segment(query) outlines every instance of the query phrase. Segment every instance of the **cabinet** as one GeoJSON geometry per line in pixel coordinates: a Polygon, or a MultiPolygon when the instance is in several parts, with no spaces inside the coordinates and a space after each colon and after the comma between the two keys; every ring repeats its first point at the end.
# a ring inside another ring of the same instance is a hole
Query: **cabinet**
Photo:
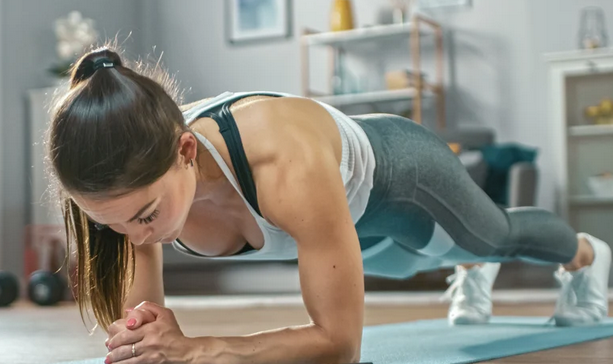
{"type": "Polygon", "coordinates": [[[613,187],[610,194],[606,195],[594,193],[589,183],[591,177],[608,172],[613,172],[613,124],[598,125],[584,113],[588,106],[597,105],[604,99],[613,98],[613,49],[600,49],[591,51],[578,51],[550,54],[546,55],[549,87],[549,125],[553,139],[555,162],[555,193],[558,213],[563,217],[578,231],[585,231],[608,242],[613,242],[613,187]]]}
{"type": "Polygon", "coordinates": [[[48,88],[32,89],[27,92],[27,96],[29,109],[29,133],[28,137],[29,155],[29,185],[30,209],[29,224],[37,226],[44,225],[63,225],[63,221],[58,201],[52,200],[51,190],[51,186],[46,173],[46,166],[44,162],[45,152],[45,135],[51,119],[50,111],[54,98],[54,93],[57,88],[50,87],[48,88]]]}

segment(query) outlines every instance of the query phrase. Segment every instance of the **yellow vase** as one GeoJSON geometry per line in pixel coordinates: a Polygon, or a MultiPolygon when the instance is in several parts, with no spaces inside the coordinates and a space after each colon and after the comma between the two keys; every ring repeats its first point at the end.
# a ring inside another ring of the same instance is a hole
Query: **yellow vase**
{"type": "Polygon", "coordinates": [[[338,31],[349,30],[354,28],[353,16],[352,11],[351,0],[334,0],[333,7],[331,15],[331,31],[338,31]]]}

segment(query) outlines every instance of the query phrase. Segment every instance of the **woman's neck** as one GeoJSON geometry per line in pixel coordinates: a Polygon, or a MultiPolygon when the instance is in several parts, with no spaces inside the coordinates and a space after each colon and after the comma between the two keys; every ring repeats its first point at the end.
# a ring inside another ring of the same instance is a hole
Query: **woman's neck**
{"type": "Polygon", "coordinates": [[[227,186],[230,184],[227,178],[209,151],[203,148],[205,150],[200,151],[195,164],[196,184],[195,201],[217,199],[220,194],[224,195],[223,191],[227,190],[227,186]]]}

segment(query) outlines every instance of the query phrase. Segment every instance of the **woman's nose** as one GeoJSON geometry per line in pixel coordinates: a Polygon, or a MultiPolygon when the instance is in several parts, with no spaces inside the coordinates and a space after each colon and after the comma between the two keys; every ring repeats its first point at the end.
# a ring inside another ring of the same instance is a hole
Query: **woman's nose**
{"type": "Polygon", "coordinates": [[[126,229],[128,230],[126,234],[129,238],[131,243],[138,246],[138,245],[142,245],[151,234],[151,233],[150,229],[141,227],[136,227],[131,229],[126,229]]]}

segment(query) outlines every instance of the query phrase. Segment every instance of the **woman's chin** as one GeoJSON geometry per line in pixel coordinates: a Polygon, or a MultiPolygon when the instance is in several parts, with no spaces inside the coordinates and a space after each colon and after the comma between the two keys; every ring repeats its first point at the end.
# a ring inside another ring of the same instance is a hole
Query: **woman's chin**
{"type": "Polygon", "coordinates": [[[178,233],[174,233],[166,237],[159,240],[160,243],[165,244],[169,244],[176,240],[177,239],[179,234],[178,233]]]}

